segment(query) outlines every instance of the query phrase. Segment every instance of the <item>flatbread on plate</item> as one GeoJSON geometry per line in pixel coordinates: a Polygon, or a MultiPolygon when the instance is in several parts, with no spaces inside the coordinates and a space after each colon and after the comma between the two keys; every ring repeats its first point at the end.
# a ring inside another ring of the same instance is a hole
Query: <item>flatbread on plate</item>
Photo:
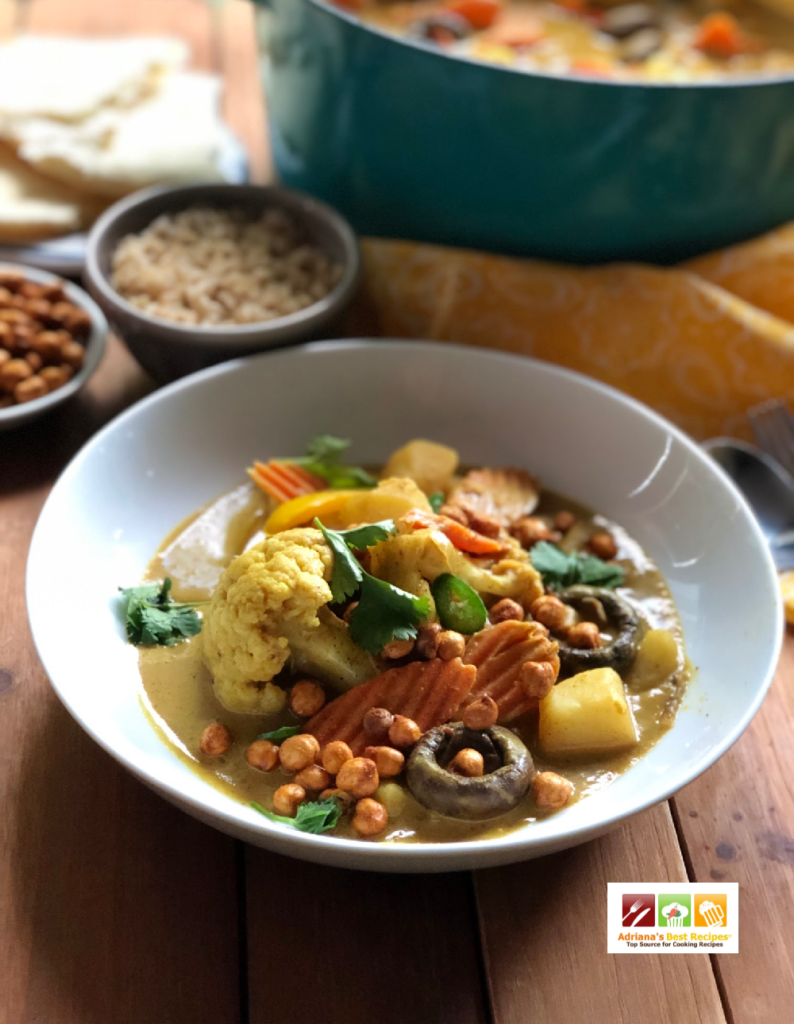
{"type": "Polygon", "coordinates": [[[44,117],[77,122],[109,104],[126,105],[135,102],[155,86],[159,75],[166,70],[183,67],[187,61],[188,48],[182,40],[165,37],[139,37],[82,39],[63,36],[29,35],[23,34],[0,44],[0,123],[19,118],[44,117]]]}
{"type": "Polygon", "coordinates": [[[9,137],[21,158],[42,173],[54,179],[93,193],[116,197],[154,183],[199,180],[221,180],[218,158],[226,137],[220,110],[222,82],[218,76],[197,72],[174,72],[163,75],[155,93],[130,108],[105,108],[81,122],[70,124],[44,118],[17,120],[9,127],[9,137]]]}
{"type": "Polygon", "coordinates": [[[91,223],[106,204],[69,187],[41,176],[17,159],[10,149],[0,145],[0,244],[25,243],[47,239],[79,230],[91,223]]]}

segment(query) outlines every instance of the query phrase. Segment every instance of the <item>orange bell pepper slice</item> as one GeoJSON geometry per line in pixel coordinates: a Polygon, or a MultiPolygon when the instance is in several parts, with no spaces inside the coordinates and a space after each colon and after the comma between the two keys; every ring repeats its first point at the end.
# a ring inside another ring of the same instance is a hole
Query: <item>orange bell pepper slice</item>
{"type": "Polygon", "coordinates": [[[491,27],[497,19],[502,9],[501,0],[447,0],[444,6],[448,10],[466,19],[474,29],[479,31],[491,27]]]}
{"type": "Polygon", "coordinates": [[[403,516],[403,522],[415,529],[436,529],[443,533],[452,543],[455,547],[464,552],[476,555],[491,555],[500,553],[505,550],[505,545],[494,539],[486,537],[451,518],[443,515],[434,515],[427,513],[420,509],[412,509],[403,516]]]}

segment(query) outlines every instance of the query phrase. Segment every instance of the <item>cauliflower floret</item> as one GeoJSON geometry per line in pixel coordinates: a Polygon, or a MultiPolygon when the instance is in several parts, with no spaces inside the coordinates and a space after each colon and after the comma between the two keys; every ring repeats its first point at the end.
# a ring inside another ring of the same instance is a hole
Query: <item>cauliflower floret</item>
{"type": "Polygon", "coordinates": [[[511,543],[510,549],[495,562],[483,563],[473,560],[455,548],[449,539],[439,531],[429,529],[399,534],[379,544],[371,551],[371,570],[372,574],[414,594],[425,596],[429,590],[428,583],[443,573],[452,573],[465,581],[484,597],[502,598],[508,597],[521,602],[526,608],[543,593],[543,585],[539,574],[532,565],[526,552],[519,545],[511,543]]]}
{"type": "Polygon", "coordinates": [[[317,529],[292,529],[268,538],[234,559],[224,572],[213,595],[203,626],[205,656],[213,676],[216,694],[228,709],[239,712],[266,714],[282,709],[286,699],[284,691],[269,681],[284,667],[290,656],[290,643],[286,635],[319,628],[318,610],[331,600],[330,579],[333,555],[317,529]]]}

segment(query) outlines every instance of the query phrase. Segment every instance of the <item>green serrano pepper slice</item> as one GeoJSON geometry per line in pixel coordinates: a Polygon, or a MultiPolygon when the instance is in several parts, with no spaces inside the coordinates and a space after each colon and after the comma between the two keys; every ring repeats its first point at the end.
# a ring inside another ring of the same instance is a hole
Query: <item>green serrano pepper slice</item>
{"type": "Polygon", "coordinates": [[[431,589],[440,623],[446,629],[453,630],[465,635],[470,635],[482,629],[486,625],[487,615],[485,605],[477,592],[463,580],[450,573],[444,573],[437,577],[431,585],[431,589]]]}

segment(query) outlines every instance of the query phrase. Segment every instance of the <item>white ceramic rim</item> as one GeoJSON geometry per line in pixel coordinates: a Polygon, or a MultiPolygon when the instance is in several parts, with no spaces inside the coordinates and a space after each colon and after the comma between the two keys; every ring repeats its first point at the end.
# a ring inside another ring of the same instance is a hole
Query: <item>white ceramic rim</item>
{"type": "Polygon", "coordinates": [[[45,284],[59,283],[73,303],[88,311],[92,321],[91,332],[85,348],[86,358],[79,372],[66,384],[41,398],[0,410],[0,428],[13,424],[15,420],[26,420],[44,413],[66,400],[79,391],[96,370],[104,353],[109,329],[107,321],[102,311],[84,289],[54,273],[17,263],[0,262],[0,272],[11,271],[22,274],[30,280],[45,284]]]}
{"type": "MultiPolygon", "coordinates": [[[[531,830],[523,828],[501,838],[447,843],[371,844],[352,839],[308,834],[271,822],[229,796],[229,810],[209,807],[143,769],[111,746],[85,722],[48,671],[39,640],[43,622],[30,620],[34,643],[57,696],[75,720],[109,754],[142,781],[178,805],[189,809],[201,820],[212,823],[236,837],[257,828],[273,837],[273,850],[317,862],[342,863],[345,853],[351,854],[349,867],[367,870],[428,871],[471,869],[481,858],[487,864],[520,861],[524,848],[532,848],[531,830]],[[378,862],[396,858],[402,863],[397,869],[378,862]],[[323,848],[332,854],[326,858],[321,852],[323,848]]],[[[95,447],[102,446],[106,435],[149,407],[182,390],[215,377],[234,372],[256,360],[277,358],[297,349],[303,352],[360,349],[375,346],[430,347],[503,362],[507,371],[514,365],[530,363],[549,374],[574,380],[649,419],[680,442],[708,474],[714,475],[733,496],[765,562],[770,589],[778,593],[777,573],[763,535],[745,499],[734,484],[690,437],[663,417],[631,397],[588,376],[538,359],[454,344],[390,338],[314,342],[273,353],[266,352],[223,363],[178,380],[134,404],[92,437],[74,457],[54,485],[44,509],[59,487],[76,475],[95,447]]],[[[765,697],[777,669],[785,626],[781,599],[776,600],[776,639],[766,665],[758,669],[762,679],[748,708],[736,726],[680,778],[673,772],[659,791],[626,809],[606,813],[597,823],[574,827],[559,837],[548,837],[540,854],[577,845],[606,832],[616,824],[663,801],[702,774],[732,746],[748,726],[765,697]]],[[[26,590],[30,608],[31,558],[29,554],[26,590]]],[[[30,551],[35,549],[41,520],[33,533],[30,551]]]]}

